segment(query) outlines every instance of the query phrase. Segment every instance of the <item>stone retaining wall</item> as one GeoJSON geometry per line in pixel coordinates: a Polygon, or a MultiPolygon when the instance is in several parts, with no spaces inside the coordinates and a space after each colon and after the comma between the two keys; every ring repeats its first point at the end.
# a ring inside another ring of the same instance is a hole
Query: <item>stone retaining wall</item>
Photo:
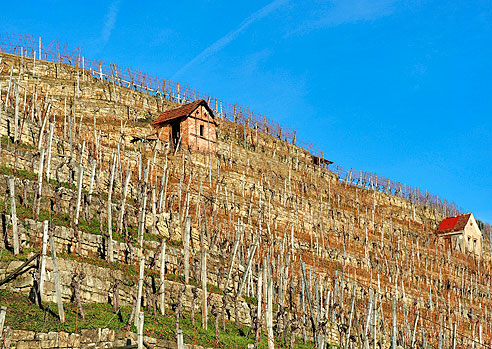
{"type": "MultiPolygon", "coordinates": [[[[29,349],[70,348],[81,349],[90,348],[94,349],[99,348],[113,348],[122,347],[128,345],[135,345],[137,337],[136,333],[117,331],[105,328],[101,329],[81,330],[80,333],[54,332],[39,332],[19,330],[13,330],[7,327],[6,336],[4,340],[5,348],[29,349]]],[[[153,348],[172,349],[177,348],[177,344],[171,341],[144,336],[144,344],[153,348]]],[[[204,347],[185,344],[185,348],[193,348],[200,349],[204,347]]]]}

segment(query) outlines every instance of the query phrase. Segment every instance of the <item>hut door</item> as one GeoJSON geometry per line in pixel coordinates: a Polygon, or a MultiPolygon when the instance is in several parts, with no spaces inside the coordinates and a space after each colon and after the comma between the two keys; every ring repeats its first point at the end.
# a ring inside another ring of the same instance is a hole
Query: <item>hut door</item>
{"type": "Polygon", "coordinates": [[[175,122],[171,124],[172,132],[172,142],[175,147],[179,146],[178,145],[179,140],[180,136],[180,124],[179,122],[175,122]]]}

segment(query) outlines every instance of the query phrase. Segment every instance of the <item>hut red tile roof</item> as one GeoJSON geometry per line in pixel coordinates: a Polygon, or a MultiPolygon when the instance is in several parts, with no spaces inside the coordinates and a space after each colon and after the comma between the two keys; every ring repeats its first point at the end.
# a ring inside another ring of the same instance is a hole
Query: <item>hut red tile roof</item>
{"type": "Polygon", "coordinates": [[[443,233],[447,233],[460,231],[464,230],[465,227],[471,215],[471,213],[467,213],[465,214],[460,215],[453,217],[449,217],[443,220],[440,224],[436,232],[441,234],[443,233]]]}
{"type": "Polygon", "coordinates": [[[153,126],[170,121],[171,120],[179,118],[189,116],[199,105],[204,105],[212,116],[214,116],[213,112],[210,108],[205,100],[201,99],[184,105],[174,109],[168,110],[164,112],[155,120],[152,123],[153,126]]]}

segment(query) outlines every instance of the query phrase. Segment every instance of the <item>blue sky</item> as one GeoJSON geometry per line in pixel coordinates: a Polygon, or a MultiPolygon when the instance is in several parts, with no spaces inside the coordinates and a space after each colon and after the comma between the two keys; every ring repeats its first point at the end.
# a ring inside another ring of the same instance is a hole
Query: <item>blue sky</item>
{"type": "Polygon", "coordinates": [[[297,129],[300,138],[322,149],[326,157],[346,168],[351,167],[379,174],[439,195],[474,213],[477,218],[492,223],[492,3],[488,1],[396,1],[388,0],[300,1],[288,0],[233,2],[229,1],[134,2],[128,1],[69,2],[53,0],[44,2],[5,2],[0,13],[1,33],[25,33],[82,47],[85,56],[136,68],[162,78],[173,79],[229,102],[244,105],[280,123],[297,129]]]}

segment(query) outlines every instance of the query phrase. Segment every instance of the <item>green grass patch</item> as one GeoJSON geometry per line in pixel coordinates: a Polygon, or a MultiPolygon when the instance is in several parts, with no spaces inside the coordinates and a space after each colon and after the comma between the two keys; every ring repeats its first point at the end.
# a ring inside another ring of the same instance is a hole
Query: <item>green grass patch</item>
{"type": "MultiPolygon", "coordinates": [[[[74,303],[64,303],[65,317],[65,323],[59,323],[56,303],[43,302],[43,309],[30,302],[27,296],[0,289],[0,305],[7,307],[5,324],[13,329],[34,331],[38,332],[61,331],[72,333],[79,333],[83,329],[109,328],[114,330],[125,331],[131,311],[131,306],[123,306],[118,313],[114,312],[111,305],[98,303],[84,304],[85,320],[81,319],[74,303]]],[[[196,313],[194,326],[189,313],[185,312],[180,320],[180,327],[183,331],[185,343],[199,345],[207,347],[232,348],[245,348],[249,344],[254,343],[254,334],[247,325],[235,325],[233,321],[225,321],[225,330],[221,327],[222,321],[219,321],[219,342],[217,347],[215,340],[215,319],[210,314],[207,331],[201,325],[201,315],[196,313]]],[[[154,317],[152,309],[143,308],[145,313],[144,334],[158,339],[175,340],[175,314],[170,308],[166,309],[165,315],[157,314],[157,318],[154,317]]],[[[302,344],[298,339],[295,348],[313,348],[313,343],[302,344]]],[[[276,347],[281,348],[287,347],[280,336],[276,336],[276,347]]],[[[260,347],[267,347],[266,337],[263,332],[260,347]]],[[[134,333],[136,328],[132,325],[131,329],[134,333]]]]}
{"type": "MultiPolygon", "coordinates": [[[[5,144],[5,146],[14,146],[14,143],[12,139],[6,135],[0,138],[0,142],[2,143],[2,148],[5,144]]],[[[19,143],[17,145],[19,149],[30,150],[32,150],[36,148],[34,146],[29,144],[17,142],[19,143]]]]}
{"type": "MultiPolygon", "coordinates": [[[[37,174],[26,170],[21,169],[17,169],[17,171],[15,177],[16,177],[22,180],[26,179],[33,180],[37,180],[37,174]]],[[[9,176],[13,175],[13,168],[9,166],[5,165],[1,165],[0,168],[0,174],[9,176]]]]}

